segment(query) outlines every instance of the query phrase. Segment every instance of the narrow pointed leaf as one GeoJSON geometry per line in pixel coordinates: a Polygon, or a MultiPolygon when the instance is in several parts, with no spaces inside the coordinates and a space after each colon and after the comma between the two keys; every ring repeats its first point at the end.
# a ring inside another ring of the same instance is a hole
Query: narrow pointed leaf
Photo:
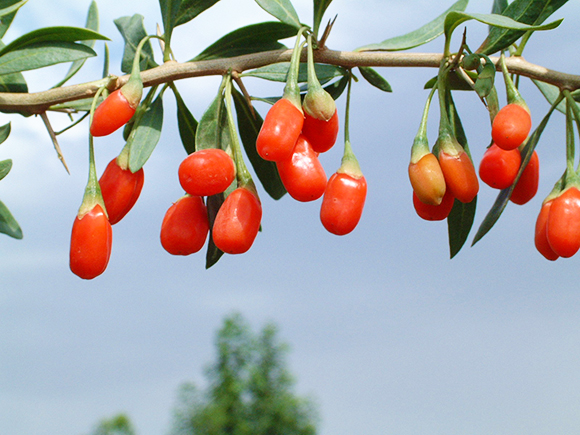
{"type": "MultiPolygon", "coordinates": [[[[96,1],[93,0],[90,5],[89,10],[87,16],[85,28],[98,32],[99,28],[99,21],[97,5],[96,1]]],[[[64,78],[58,83],[53,87],[60,87],[76,74],[82,67],[87,59],[82,59],[72,63],[72,64],[64,78]]],[[[89,46],[87,47],[93,48],[95,44],[95,40],[90,40],[82,42],[83,44],[89,46]]]]}
{"type": "MultiPolygon", "coordinates": [[[[464,22],[473,19],[482,23],[506,29],[522,31],[529,31],[550,30],[559,26],[562,21],[562,19],[543,25],[529,25],[518,22],[506,16],[490,14],[470,14],[462,12],[450,12],[445,19],[445,26],[444,24],[446,38],[449,39],[453,31],[464,22]]],[[[489,54],[488,50],[485,50],[485,53],[489,54]]]]}
{"type": "Polygon", "coordinates": [[[195,144],[196,150],[211,148],[216,148],[227,149],[231,143],[231,139],[227,122],[227,115],[225,109],[225,105],[221,94],[216,97],[202,116],[197,127],[196,132],[195,144]]]}
{"type": "Polygon", "coordinates": [[[12,167],[12,162],[11,158],[6,160],[0,161],[0,180],[2,180],[10,171],[12,167]]]}
{"type": "MultiPolygon", "coordinates": [[[[28,91],[27,84],[23,75],[19,72],[11,74],[0,75],[0,92],[4,92],[27,93],[28,91]]],[[[0,48],[6,46],[0,40],[0,48]]]]}
{"type": "Polygon", "coordinates": [[[468,0],[458,0],[448,9],[432,21],[417,29],[409,33],[384,40],[380,43],[366,45],[355,50],[358,51],[396,51],[405,50],[420,46],[433,40],[443,34],[445,18],[448,13],[452,11],[464,11],[468,4],[468,0]]]}
{"type": "MultiPolygon", "coordinates": [[[[502,15],[513,19],[518,22],[533,25],[541,25],[546,19],[567,2],[567,0],[515,0],[502,10],[502,15]]],[[[485,54],[491,54],[506,48],[513,43],[523,35],[524,31],[505,28],[491,27],[488,36],[483,45],[477,50],[485,54]]]]}
{"type": "Polygon", "coordinates": [[[30,45],[18,50],[9,52],[0,57],[0,75],[14,73],[41,68],[52,65],[65,62],[70,62],[97,55],[91,48],[81,44],[66,42],[45,42],[37,44],[30,45]]]}
{"type": "Polygon", "coordinates": [[[178,26],[186,23],[190,21],[209,8],[218,2],[220,0],[182,0],[176,19],[175,26],[178,26]]]}
{"type": "Polygon", "coordinates": [[[289,0],[255,0],[258,5],[267,12],[282,22],[294,27],[297,29],[300,29],[301,25],[299,18],[292,4],[289,0]]]}
{"type": "Polygon", "coordinates": [[[317,38],[321,22],[326,10],[332,1],[333,0],[314,0],[313,29],[314,34],[317,38]]]}
{"type": "Polygon", "coordinates": [[[279,43],[278,40],[288,38],[293,36],[297,33],[294,27],[284,23],[276,22],[265,22],[242,27],[226,35],[207,48],[192,60],[196,61],[236,56],[286,48],[283,44],[279,43]]]}
{"type": "Polygon", "coordinates": [[[522,163],[515,179],[512,185],[508,188],[501,190],[493,205],[480,225],[472,243],[472,247],[488,233],[498,220],[506,207],[513,190],[530,159],[539,141],[540,137],[548,122],[553,110],[550,110],[538,126],[530,136],[526,145],[522,151],[522,163]]]}
{"type": "Polygon", "coordinates": [[[4,203],[0,201],[0,232],[5,234],[16,239],[22,239],[23,235],[22,231],[18,223],[4,203]]]}
{"type": "Polygon", "coordinates": [[[340,80],[336,81],[329,85],[324,87],[325,90],[331,95],[334,100],[337,100],[344,91],[345,90],[349,80],[349,76],[345,75],[340,80]]]}
{"type": "Polygon", "coordinates": [[[174,27],[177,20],[181,4],[181,0],[159,0],[162,17],[164,32],[165,43],[169,44],[174,27]]]}
{"type": "Polygon", "coordinates": [[[60,43],[70,43],[78,41],[99,40],[110,40],[106,37],[95,31],[86,28],[70,27],[48,27],[32,31],[18,38],[0,50],[0,57],[13,51],[22,49],[31,46],[36,46],[37,44],[49,42],[60,43]]]}
{"type": "Polygon", "coordinates": [[[1,144],[6,141],[6,140],[9,136],[11,131],[11,124],[10,122],[2,126],[0,126],[0,144],[1,144]]]}
{"type": "Polygon", "coordinates": [[[370,84],[379,89],[385,92],[392,92],[392,89],[389,83],[374,69],[370,67],[359,67],[361,74],[370,84]]]}
{"type": "Polygon", "coordinates": [[[257,137],[262,125],[263,121],[259,114],[255,110],[253,113],[247,101],[241,93],[234,88],[232,91],[237,117],[239,132],[246,154],[260,182],[268,194],[274,199],[279,199],[287,192],[281,180],[274,162],[264,160],[258,154],[256,148],[256,143],[257,137]]]}
{"type": "MultiPolygon", "coordinates": [[[[127,74],[131,72],[134,57],[136,53],[136,49],[139,43],[147,34],[144,25],[144,17],[138,13],[132,16],[120,17],[114,21],[125,42],[124,52],[121,67],[121,71],[127,74]]],[[[141,53],[140,67],[142,71],[156,66],[150,40],[143,46],[141,53]]]]}
{"type": "Polygon", "coordinates": [[[162,95],[160,94],[147,109],[140,120],[139,124],[135,126],[132,130],[128,140],[130,150],[129,167],[132,172],[135,172],[142,168],[158,144],[161,133],[163,121],[163,104],[162,95]]]}
{"type": "MultiPolygon", "coordinates": [[[[543,82],[536,80],[532,80],[533,82],[544,96],[551,106],[556,100],[560,94],[560,89],[556,86],[543,82]]],[[[559,111],[564,114],[566,113],[566,105],[565,101],[561,101],[556,108],[559,111]]]]}
{"type": "Polygon", "coordinates": [[[494,14],[502,14],[505,9],[507,8],[508,4],[507,0],[494,0],[491,13],[494,14]]]}
{"type": "Polygon", "coordinates": [[[196,150],[195,139],[198,123],[188,108],[174,85],[172,87],[177,103],[177,118],[180,137],[183,145],[187,153],[190,154],[196,150]]]}
{"type": "Polygon", "coordinates": [[[28,0],[20,0],[22,1],[14,0],[3,0],[0,4],[3,7],[0,10],[0,39],[3,38],[6,32],[10,26],[19,8],[23,6],[28,0]]]}
{"type": "MultiPolygon", "coordinates": [[[[287,75],[290,63],[288,62],[280,62],[243,73],[241,77],[254,77],[277,82],[285,82],[287,78],[287,75]]],[[[345,76],[346,72],[343,68],[337,66],[325,64],[315,64],[315,71],[318,79],[321,84],[324,84],[337,77],[341,77],[345,76]]],[[[303,62],[300,66],[299,70],[298,83],[307,83],[307,65],[303,62]]]]}
{"type": "Polygon", "coordinates": [[[216,215],[219,209],[225,200],[225,195],[222,193],[207,197],[207,205],[210,232],[207,250],[206,253],[206,263],[205,268],[208,269],[217,263],[224,253],[213,243],[212,230],[216,215]]]}

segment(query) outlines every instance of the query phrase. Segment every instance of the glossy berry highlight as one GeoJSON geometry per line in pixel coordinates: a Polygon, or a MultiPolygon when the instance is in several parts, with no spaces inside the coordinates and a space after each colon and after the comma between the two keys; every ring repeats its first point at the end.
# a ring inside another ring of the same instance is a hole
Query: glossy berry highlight
{"type": "Polygon", "coordinates": [[[83,279],[92,279],[100,275],[106,270],[110,257],[112,245],[112,227],[104,211],[101,206],[97,204],[89,211],[81,217],[77,216],[74,221],[72,229],[70,249],[70,268],[73,273],[83,279]]]}
{"type": "Polygon", "coordinates": [[[331,177],[328,182],[324,195],[321,207],[320,216],[321,221],[326,230],[335,235],[344,235],[352,232],[357,225],[361,217],[366,198],[367,188],[367,184],[364,176],[354,177],[346,173],[340,172],[336,172],[331,177]]]}
{"type": "Polygon", "coordinates": [[[256,147],[258,154],[264,159],[270,161],[278,161],[289,157],[292,153],[295,144],[302,130],[304,119],[303,113],[289,100],[285,98],[281,98],[269,110],[265,118],[257,138],[256,147]]]}
{"type": "Polygon", "coordinates": [[[530,113],[525,108],[518,104],[513,103],[505,106],[496,114],[492,123],[492,138],[495,144],[501,148],[507,150],[511,150],[516,148],[526,140],[531,129],[532,123],[530,113]]]}
{"type": "Polygon", "coordinates": [[[116,90],[107,96],[107,97],[95,110],[90,128],[90,133],[96,137],[109,135],[127,123],[131,119],[135,112],[138,104],[133,104],[123,95],[122,88],[116,90]]]}
{"type": "Polygon", "coordinates": [[[138,199],[142,190],[144,182],[144,174],[143,167],[134,173],[127,168],[124,169],[119,166],[117,157],[108,164],[99,181],[101,191],[110,222],[113,225],[119,222],[132,208],[138,199]]]}

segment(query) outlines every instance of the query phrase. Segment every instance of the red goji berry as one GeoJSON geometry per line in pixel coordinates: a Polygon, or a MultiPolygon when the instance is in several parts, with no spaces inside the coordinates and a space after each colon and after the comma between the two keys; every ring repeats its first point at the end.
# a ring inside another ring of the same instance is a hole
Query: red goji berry
{"type": "Polygon", "coordinates": [[[510,200],[516,204],[522,205],[530,201],[534,197],[538,190],[539,182],[539,159],[536,151],[534,151],[526,167],[522,173],[511,195],[510,200]]]}
{"type": "Polygon", "coordinates": [[[580,190],[575,187],[569,187],[553,200],[549,212],[546,228],[547,240],[554,253],[562,257],[567,258],[573,256],[580,248],[580,190]]]}
{"type": "Polygon", "coordinates": [[[259,231],[262,215],[262,209],[260,201],[256,194],[247,187],[239,187],[227,197],[217,213],[212,230],[212,235],[215,245],[222,251],[229,254],[239,254],[248,251],[252,245],[259,231]]]}
{"type": "Polygon", "coordinates": [[[537,219],[535,227],[535,235],[534,240],[535,246],[539,253],[543,255],[547,260],[554,261],[559,258],[559,255],[555,253],[550,244],[547,237],[547,224],[549,215],[553,200],[549,200],[543,204],[537,219]]]}
{"type": "Polygon", "coordinates": [[[320,218],[323,225],[330,233],[337,235],[344,235],[350,233],[357,225],[361,217],[366,197],[367,189],[367,183],[363,175],[357,178],[342,172],[336,172],[331,177],[328,182],[324,195],[321,207],[320,218]]]}
{"type": "Polygon", "coordinates": [[[83,279],[92,279],[98,276],[104,272],[108,264],[110,257],[112,245],[112,227],[106,215],[101,206],[97,204],[88,212],[81,217],[77,216],[74,221],[72,229],[70,252],[70,268],[73,273],[83,279]]]}
{"type": "Polygon", "coordinates": [[[293,153],[289,158],[276,162],[276,165],[281,179],[286,189],[292,198],[303,202],[316,200],[322,196],[325,190],[327,182],[327,178],[324,170],[317,156],[317,153],[313,151],[309,141],[301,134],[296,143],[293,153]]]}
{"type": "Polygon", "coordinates": [[[512,185],[515,179],[521,163],[520,151],[516,149],[507,151],[494,144],[486,150],[480,162],[479,171],[480,179],[489,186],[496,189],[504,189],[512,185]]]}
{"type": "Polygon", "coordinates": [[[90,132],[94,137],[109,135],[127,123],[131,119],[135,112],[138,104],[134,105],[123,95],[122,88],[116,90],[109,95],[95,110],[90,128],[90,132]]]}
{"type": "Polygon", "coordinates": [[[415,163],[410,163],[408,169],[409,177],[413,190],[420,201],[433,206],[439,205],[442,201],[447,189],[445,179],[440,164],[433,153],[428,153],[423,156],[415,163]]]}
{"type": "Polygon", "coordinates": [[[339,127],[338,113],[335,109],[334,115],[328,120],[314,118],[305,111],[304,116],[305,116],[302,130],[302,134],[307,138],[315,152],[322,153],[327,151],[332,148],[336,141],[338,133],[339,127]]]}
{"type": "Polygon", "coordinates": [[[505,106],[496,114],[492,123],[492,130],[491,134],[494,142],[500,148],[507,150],[515,149],[525,141],[531,129],[532,123],[530,113],[525,108],[518,104],[513,103],[505,106]]]}
{"type": "Polygon", "coordinates": [[[465,151],[461,147],[461,151],[457,154],[449,154],[441,150],[439,154],[439,162],[444,175],[447,187],[453,194],[455,198],[464,203],[468,203],[472,201],[478,193],[479,187],[478,178],[471,160],[465,151]]]}
{"type": "Polygon", "coordinates": [[[209,224],[207,210],[202,198],[198,196],[185,195],[172,205],[167,211],[162,222],[160,236],[161,243],[164,249],[169,253],[173,255],[189,255],[199,251],[203,247],[209,231],[209,224]]]}
{"type": "Polygon", "coordinates": [[[108,164],[99,181],[101,191],[106,208],[110,223],[113,225],[120,221],[133,207],[140,195],[144,182],[144,174],[143,167],[134,173],[127,168],[124,169],[119,166],[117,157],[108,164]]]}
{"type": "Polygon", "coordinates": [[[454,197],[449,189],[445,194],[440,204],[438,205],[434,205],[423,203],[419,198],[415,192],[413,192],[413,205],[418,216],[425,220],[434,221],[438,221],[446,219],[449,215],[454,204],[454,197]]]}
{"type": "Polygon", "coordinates": [[[186,157],[179,166],[178,173],[180,183],[184,190],[191,195],[204,196],[209,196],[223,192],[228,188],[235,178],[236,171],[234,162],[228,153],[220,149],[203,149],[195,152],[186,157]]]}
{"type": "Polygon", "coordinates": [[[287,158],[291,155],[298,137],[301,133],[304,121],[304,114],[291,101],[285,98],[281,98],[269,110],[265,118],[257,139],[256,146],[257,152],[263,159],[271,161],[277,161],[287,158]]]}

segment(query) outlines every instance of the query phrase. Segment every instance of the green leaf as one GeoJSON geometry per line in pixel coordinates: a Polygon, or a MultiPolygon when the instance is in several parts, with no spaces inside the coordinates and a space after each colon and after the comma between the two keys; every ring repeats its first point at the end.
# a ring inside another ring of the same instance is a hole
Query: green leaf
{"type": "Polygon", "coordinates": [[[337,100],[344,91],[345,90],[348,83],[349,79],[348,75],[345,75],[339,80],[323,88],[331,95],[334,100],[337,100]]]}
{"type": "Polygon", "coordinates": [[[0,38],[3,38],[6,32],[10,26],[19,8],[23,6],[28,0],[0,0],[0,38]]]}
{"type": "Polygon", "coordinates": [[[109,38],[89,29],[73,27],[48,27],[32,31],[18,38],[7,45],[0,50],[0,57],[11,52],[32,46],[36,46],[41,43],[72,43],[77,41],[98,40],[109,40],[109,38]]]}
{"type": "Polygon", "coordinates": [[[392,89],[389,83],[374,69],[370,67],[359,67],[362,76],[372,85],[381,90],[385,92],[392,92],[392,89]]]}
{"type": "Polygon", "coordinates": [[[505,9],[507,8],[508,4],[507,0],[494,0],[491,13],[494,14],[502,14],[505,9]]]}
{"type": "Polygon", "coordinates": [[[289,0],[255,0],[262,9],[269,13],[282,22],[294,27],[299,30],[302,26],[298,16],[292,4],[289,0]]]}
{"type": "Polygon", "coordinates": [[[225,200],[225,195],[223,193],[218,194],[207,197],[207,205],[210,232],[206,256],[206,269],[208,269],[217,263],[224,253],[217,247],[213,241],[212,232],[213,224],[218,211],[225,200]]]}
{"type": "Polygon", "coordinates": [[[281,180],[275,163],[261,158],[257,152],[256,147],[256,141],[263,122],[263,120],[257,112],[252,110],[247,101],[241,93],[234,88],[232,91],[236,112],[239,132],[247,156],[257,176],[265,190],[273,199],[279,199],[287,192],[281,180]]]}
{"type": "Polygon", "coordinates": [[[177,118],[180,137],[183,145],[187,153],[190,154],[196,150],[195,139],[198,123],[188,108],[174,85],[171,86],[176,99],[177,105],[177,118]]]}
{"type": "Polygon", "coordinates": [[[0,161],[0,180],[2,180],[10,171],[12,167],[12,162],[11,158],[6,160],[0,161]]]}
{"type": "Polygon", "coordinates": [[[175,26],[181,25],[186,23],[190,21],[209,8],[218,2],[220,0],[182,0],[176,19],[175,26]]]}
{"type": "MultiPolygon", "coordinates": [[[[97,5],[96,1],[93,0],[90,5],[89,10],[87,16],[85,27],[98,33],[99,27],[99,21],[97,5]]],[[[84,64],[86,59],[82,59],[72,63],[72,64],[64,78],[58,83],[53,87],[60,87],[76,74],[80,70],[84,64]]],[[[95,40],[84,41],[83,44],[89,46],[87,47],[93,48],[95,44],[95,40]]]]}
{"type": "Polygon", "coordinates": [[[173,29],[177,20],[181,4],[181,0],[159,0],[162,17],[164,31],[164,35],[165,43],[169,45],[173,29]]]}
{"type": "MultiPolygon", "coordinates": [[[[132,16],[120,17],[114,21],[125,42],[124,54],[121,66],[121,71],[127,74],[131,72],[133,61],[136,53],[136,49],[139,43],[147,34],[144,25],[144,17],[138,13],[132,16]]],[[[141,72],[157,65],[154,60],[154,56],[150,40],[142,47],[140,64],[141,72]]]]}
{"type": "MultiPolygon", "coordinates": [[[[539,25],[543,22],[558,9],[568,1],[566,0],[515,0],[502,11],[502,15],[513,19],[518,22],[531,25],[539,25]]],[[[512,30],[505,28],[491,27],[488,36],[482,45],[477,51],[488,55],[504,49],[508,47],[523,35],[524,31],[517,29],[512,30]]]]}
{"type": "Polygon", "coordinates": [[[450,250],[450,258],[453,258],[460,251],[468,237],[470,231],[472,227],[476,210],[477,196],[469,203],[465,204],[455,199],[454,205],[447,219],[448,225],[449,244],[450,250]]]}
{"type": "Polygon", "coordinates": [[[212,148],[220,148],[224,150],[231,144],[231,139],[227,122],[227,116],[223,99],[223,96],[219,93],[202,116],[197,127],[196,133],[195,144],[196,150],[212,148]]]}
{"type": "MultiPolygon", "coordinates": [[[[446,88],[450,90],[473,91],[473,87],[460,75],[458,71],[451,71],[447,76],[447,81],[446,88]]],[[[430,89],[434,86],[438,79],[438,77],[436,76],[431,79],[424,84],[424,89],[430,89]]],[[[475,82],[478,76],[477,72],[471,71],[465,71],[470,78],[475,82]]]]}
{"type": "Polygon", "coordinates": [[[381,43],[367,45],[356,49],[355,51],[396,51],[405,50],[419,46],[431,41],[443,34],[445,18],[448,13],[452,11],[464,11],[468,3],[468,0],[458,0],[448,9],[432,21],[417,29],[409,33],[382,41],[381,43]]]}
{"type": "Polygon", "coordinates": [[[163,121],[163,105],[162,94],[159,94],[153,102],[147,109],[140,120],[138,125],[133,128],[129,137],[128,142],[130,148],[129,153],[129,168],[133,173],[141,169],[149,158],[158,143],[161,133],[163,121]]]}
{"type": "MultiPolygon", "coordinates": [[[[560,95],[560,89],[556,86],[543,82],[536,80],[531,80],[538,88],[544,96],[548,102],[552,105],[560,95]]],[[[563,99],[556,108],[559,111],[564,114],[566,114],[566,103],[563,99]]]]}
{"type": "MultiPolygon", "coordinates": [[[[253,77],[282,83],[287,81],[286,80],[290,62],[280,62],[246,72],[241,75],[243,77],[253,77]]],[[[342,77],[346,75],[346,71],[341,67],[324,64],[315,64],[315,71],[318,79],[321,84],[324,84],[337,77],[342,77]]],[[[307,83],[307,65],[303,62],[300,66],[299,72],[298,83],[307,83]]]]}
{"type": "Polygon", "coordinates": [[[551,109],[543,119],[536,129],[530,136],[525,147],[522,151],[522,161],[516,177],[512,185],[508,188],[501,190],[493,205],[480,225],[472,243],[474,245],[485,236],[498,220],[509,202],[509,199],[519,179],[530,159],[548,122],[553,110],[551,109]]]}
{"type": "Polygon", "coordinates": [[[278,22],[265,22],[251,25],[237,29],[221,38],[193,59],[195,61],[237,56],[272,50],[284,49],[286,47],[277,40],[288,38],[296,34],[295,28],[287,24],[278,22]]]}
{"type": "Polygon", "coordinates": [[[0,126],[0,144],[1,144],[6,141],[6,140],[9,136],[11,132],[11,124],[10,122],[2,126],[0,126]]]}
{"type": "MultiPolygon", "coordinates": [[[[560,19],[545,25],[529,25],[518,22],[506,16],[490,14],[470,14],[462,12],[450,12],[446,17],[444,26],[446,38],[448,41],[452,33],[455,29],[464,22],[473,19],[482,23],[501,28],[521,31],[540,30],[550,30],[559,26],[563,19],[560,19]]],[[[484,53],[489,54],[489,50],[485,50],[484,53]]]]}
{"type": "MultiPolygon", "coordinates": [[[[28,91],[27,84],[23,75],[19,72],[17,73],[4,75],[0,75],[0,92],[4,92],[27,93],[28,91]]],[[[5,46],[0,40],[0,49],[5,46]]]]}
{"type": "Polygon", "coordinates": [[[14,73],[41,68],[52,65],[65,62],[70,62],[97,55],[91,48],[81,44],[68,42],[45,42],[33,45],[30,45],[18,50],[9,52],[0,57],[0,75],[14,73]]]}
{"type": "Polygon", "coordinates": [[[322,19],[326,10],[332,1],[333,0],[314,0],[314,5],[313,28],[314,37],[318,37],[318,33],[322,19]]]}
{"type": "Polygon", "coordinates": [[[18,223],[13,216],[7,207],[0,200],[0,232],[5,234],[16,239],[22,239],[23,235],[22,231],[18,223]]]}

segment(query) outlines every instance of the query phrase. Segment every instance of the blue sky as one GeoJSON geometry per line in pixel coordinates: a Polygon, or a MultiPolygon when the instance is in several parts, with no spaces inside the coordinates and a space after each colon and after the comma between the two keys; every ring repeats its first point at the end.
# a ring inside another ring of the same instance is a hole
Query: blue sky
{"type": "MultiPolygon", "coordinates": [[[[292,346],[289,361],[300,394],[312,396],[320,405],[321,435],[446,434],[570,434],[579,428],[580,298],[577,283],[578,258],[548,262],[534,250],[533,229],[541,203],[564,168],[564,118],[556,113],[540,141],[541,179],[538,196],[524,207],[510,205],[495,228],[478,244],[449,261],[446,224],[424,222],[413,213],[407,170],[410,148],[427,94],[422,85],[436,73],[432,69],[380,69],[395,91],[387,95],[360,81],[352,91],[351,140],[370,188],[361,222],[352,234],[340,238],[327,233],[318,220],[320,202],[300,204],[287,197],[274,202],[262,191],[263,229],[249,253],[226,257],[206,272],[203,252],[183,259],[170,256],[160,247],[159,231],[164,212],[181,193],[176,170],[185,155],[177,134],[172,98],[166,98],[164,129],[160,144],[145,167],[145,186],[140,200],[128,216],[114,228],[113,252],[107,272],[91,282],[80,280],[67,268],[70,231],[86,182],[87,124],[60,136],[61,147],[72,171],[70,176],[62,169],[40,119],[0,115],[0,123],[13,122],[13,134],[0,148],[0,159],[13,158],[13,170],[0,184],[0,198],[11,208],[24,230],[24,240],[0,239],[0,433],[20,435],[86,434],[100,418],[126,411],[141,435],[166,434],[179,383],[190,380],[203,386],[203,367],[213,359],[213,338],[224,316],[239,310],[256,329],[271,320],[279,325],[281,338],[292,346]]],[[[327,46],[346,51],[418,28],[448,6],[438,1],[367,1],[363,9],[357,1],[332,2],[327,16],[339,15],[327,46]]],[[[271,19],[252,0],[223,0],[192,23],[176,30],[174,50],[179,61],[189,59],[227,32],[244,25],[271,19]]],[[[577,54],[579,3],[571,1],[553,16],[566,18],[558,30],[535,34],[525,54],[526,60],[566,72],[578,72],[577,54]]],[[[89,1],[31,0],[20,12],[6,41],[39,26],[83,25],[89,1]]],[[[111,20],[124,15],[143,13],[149,33],[160,20],[156,1],[100,1],[101,32],[111,38],[111,72],[118,73],[123,43],[111,20]]],[[[472,93],[457,97],[476,163],[489,141],[489,121],[485,110],[472,93]]],[[[218,89],[219,78],[182,80],[177,85],[198,120],[218,89]]],[[[97,164],[101,171],[123,146],[121,133],[96,141],[97,164]]],[[[64,66],[26,74],[33,92],[46,89],[66,73],[64,66]]],[[[549,107],[534,87],[525,79],[521,86],[536,126],[549,107]]],[[[476,227],[494,201],[497,192],[482,185],[476,227]]],[[[342,141],[321,160],[329,175],[339,167],[342,141]]],[[[468,22],[468,40],[477,47],[487,31],[483,24],[468,22]]],[[[282,88],[248,79],[249,92],[262,97],[282,88]]],[[[93,80],[101,73],[100,60],[89,61],[78,82],[93,80]]],[[[472,1],[467,11],[488,13],[492,1],[472,1]]],[[[310,1],[295,2],[302,21],[310,21],[310,1]]],[[[439,39],[414,51],[441,52],[443,41],[439,39]]],[[[429,126],[431,140],[435,141],[437,118],[435,110],[429,126]]],[[[66,125],[66,119],[51,114],[55,126],[66,125]]],[[[337,102],[343,115],[345,97],[337,102]]],[[[268,108],[256,105],[263,115],[268,108]]]]}

